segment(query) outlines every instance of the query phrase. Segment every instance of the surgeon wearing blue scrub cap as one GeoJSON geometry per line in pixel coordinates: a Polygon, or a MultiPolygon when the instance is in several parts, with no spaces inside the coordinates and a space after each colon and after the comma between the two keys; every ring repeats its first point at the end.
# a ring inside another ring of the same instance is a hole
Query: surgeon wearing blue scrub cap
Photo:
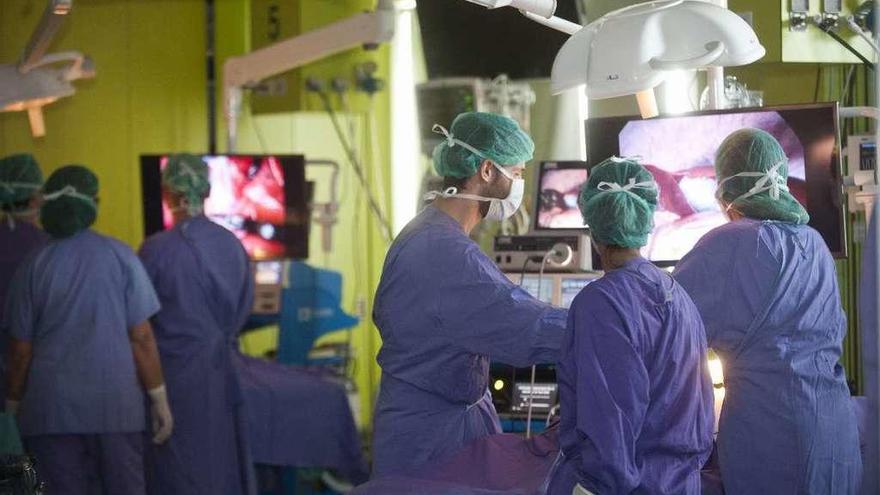
{"type": "Polygon", "coordinates": [[[676,268],[675,277],[693,297],[705,324],[709,346],[715,349],[723,363],[726,394],[720,419],[718,438],[719,467],[726,494],[855,494],[860,488],[862,469],[857,425],[844,370],[839,361],[847,328],[834,261],[821,235],[807,224],[807,212],[787,189],[788,160],[780,144],[769,134],[759,129],[743,129],[732,134],[721,145],[716,156],[717,197],[732,222],[708,232],[676,268]]]}
{"type": "Polygon", "coordinates": [[[444,139],[434,150],[434,167],[444,179],[445,188],[428,195],[433,201],[402,231],[388,252],[376,298],[373,316],[383,341],[377,360],[382,370],[381,387],[375,411],[373,477],[411,473],[416,467],[448,456],[474,440],[502,431],[488,389],[490,359],[516,366],[556,362],[568,312],[543,304],[512,283],[468,236],[483,219],[501,220],[513,214],[519,207],[523,192],[522,173],[535,148],[531,139],[514,120],[495,114],[473,112],[459,115],[449,129],[436,125],[435,129],[444,139]]]}

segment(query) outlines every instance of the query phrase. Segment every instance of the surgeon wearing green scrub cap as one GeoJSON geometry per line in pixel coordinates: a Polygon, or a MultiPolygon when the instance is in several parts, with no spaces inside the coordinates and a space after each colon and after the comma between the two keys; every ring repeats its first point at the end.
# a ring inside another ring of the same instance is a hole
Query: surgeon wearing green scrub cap
{"type": "Polygon", "coordinates": [[[64,238],[72,236],[92,226],[97,219],[97,210],[99,183],[97,176],[89,169],[81,165],[67,165],[55,171],[47,180],[44,189],[44,202],[41,208],[40,217],[44,230],[55,238],[64,238]]]}
{"type": "Polygon", "coordinates": [[[178,154],[170,157],[162,173],[163,199],[172,211],[176,223],[202,214],[204,203],[210,192],[209,168],[200,157],[189,154],[178,154]]]}
{"type": "Polygon", "coordinates": [[[375,297],[373,317],[383,343],[377,358],[382,374],[373,422],[373,477],[406,476],[458,452],[472,442],[500,432],[499,419],[487,389],[490,359],[519,367],[542,363],[555,363],[559,359],[568,311],[540,302],[509,279],[469,235],[484,219],[501,220],[518,211],[522,197],[522,172],[535,150],[531,139],[514,120],[500,115],[472,112],[459,115],[448,129],[437,125],[433,128],[445,139],[433,150],[434,166],[444,180],[444,188],[427,196],[434,201],[409,222],[389,248],[375,297]]]}
{"type": "Polygon", "coordinates": [[[659,192],[653,177],[643,166],[633,159],[621,158],[610,158],[592,169],[588,182],[583,186],[579,199],[579,204],[585,223],[589,226],[592,238],[602,259],[604,269],[610,270],[630,259],[638,257],[640,248],[647,244],[647,239],[653,227],[653,215],[657,204],[659,192]]]}
{"type": "Polygon", "coordinates": [[[524,182],[522,176],[526,163],[532,159],[534,151],[534,143],[528,134],[511,118],[497,114],[481,112],[467,112],[457,116],[448,130],[438,123],[432,130],[445,138],[433,151],[433,161],[436,172],[444,178],[444,190],[430,193],[428,199],[434,200],[434,205],[460,222],[468,233],[483,219],[499,221],[511,217],[521,205],[524,192],[524,182]]]}
{"type": "Polygon", "coordinates": [[[36,216],[39,205],[39,192],[43,185],[43,175],[34,157],[29,154],[15,154],[0,159],[0,208],[2,208],[2,215],[7,217],[11,222],[17,219],[25,219],[36,216]]]}
{"type": "Polygon", "coordinates": [[[788,160],[780,143],[771,134],[759,129],[747,128],[735,132],[725,139],[717,151],[715,166],[718,185],[716,196],[729,217],[734,220],[744,217],[760,220],[771,220],[805,225],[809,220],[809,216],[804,208],[790,192],[787,185],[788,173],[788,160]]]}

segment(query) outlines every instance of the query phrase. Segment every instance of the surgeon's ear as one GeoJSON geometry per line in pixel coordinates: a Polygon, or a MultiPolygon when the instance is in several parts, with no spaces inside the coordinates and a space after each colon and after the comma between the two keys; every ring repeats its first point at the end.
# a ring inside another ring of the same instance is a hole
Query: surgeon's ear
{"type": "Polygon", "coordinates": [[[494,177],[495,169],[490,160],[484,160],[481,164],[479,170],[480,177],[487,183],[491,183],[494,177]]]}

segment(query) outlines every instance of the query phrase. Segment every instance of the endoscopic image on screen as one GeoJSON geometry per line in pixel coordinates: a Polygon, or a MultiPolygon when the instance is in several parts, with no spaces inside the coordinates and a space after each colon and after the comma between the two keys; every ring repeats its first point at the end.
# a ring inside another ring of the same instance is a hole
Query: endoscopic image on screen
{"type": "Polygon", "coordinates": [[[578,196],[582,185],[587,179],[587,169],[549,169],[543,171],[540,181],[540,192],[537,225],[539,229],[579,229],[584,228],[584,222],[578,206],[578,196]]]}
{"type": "MultiPolygon", "coordinates": [[[[230,230],[239,238],[249,255],[255,259],[275,258],[284,256],[287,248],[282,241],[276,239],[276,230],[285,223],[285,178],[280,161],[276,157],[222,156],[207,156],[202,158],[209,167],[211,188],[210,195],[205,201],[204,212],[207,217],[230,230]]],[[[162,209],[165,229],[173,226],[173,214],[163,200],[162,209]]],[[[163,170],[167,162],[167,157],[162,157],[160,165],[163,170]]]]}
{"type": "Polygon", "coordinates": [[[807,143],[803,142],[778,111],[691,116],[628,122],[619,134],[619,149],[622,156],[638,157],[654,176],[660,191],[660,200],[654,217],[655,225],[653,233],[643,251],[644,256],[652,260],[678,260],[691,250],[701,237],[712,229],[728,222],[715,197],[716,186],[714,164],[715,153],[723,140],[733,132],[746,127],[759,128],[769,132],[780,142],[789,160],[789,187],[794,196],[807,207],[806,169],[805,160],[808,155],[832,157],[835,144],[833,132],[829,139],[807,143]]]}

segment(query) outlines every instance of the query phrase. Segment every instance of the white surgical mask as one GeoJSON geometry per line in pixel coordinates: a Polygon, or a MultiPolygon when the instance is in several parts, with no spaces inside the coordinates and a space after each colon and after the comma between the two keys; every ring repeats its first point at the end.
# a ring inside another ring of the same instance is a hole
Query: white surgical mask
{"type": "Polygon", "coordinates": [[[512,174],[496,163],[492,162],[493,164],[500,173],[512,181],[511,187],[508,195],[504,198],[493,198],[463,193],[459,193],[456,187],[451,187],[443,191],[431,191],[425,197],[426,200],[431,201],[440,197],[447,198],[453,197],[489,203],[489,209],[485,218],[488,220],[501,221],[512,217],[520,207],[524,196],[524,179],[516,178],[512,174]]]}

